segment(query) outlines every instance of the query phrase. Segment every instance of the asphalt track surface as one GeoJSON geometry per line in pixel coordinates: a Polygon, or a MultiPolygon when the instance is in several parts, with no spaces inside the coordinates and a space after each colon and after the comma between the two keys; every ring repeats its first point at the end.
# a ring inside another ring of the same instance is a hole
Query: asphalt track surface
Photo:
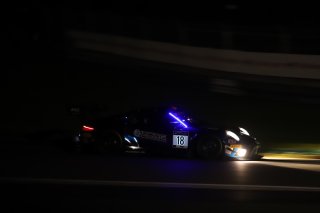
{"type": "MultiPolygon", "coordinates": [[[[0,177],[2,204],[2,212],[24,212],[28,211],[55,212],[234,212],[286,212],[319,211],[320,183],[319,161],[295,161],[281,160],[249,161],[208,161],[170,157],[131,155],[118,156],[114,155],[107,156],[76,153],[63,153],[54,151],[28,148],[12,144],[12,147],[0,149],[0,177]]],[[[99,101],[105,100],[111,112],[146,104],[155,105],[163,102],[186,103],[196,110],[203,112],[208,119],[222,119],[234,124],[236,120],[250,127],[261,141],[276,142],[274,138],[303,141],[314,140],[318,141],[317,120],[319,121],[318,104],[299,104],[295,102],[276,102],[277,98],[282,100],[286,93],[274,97],[274,93],[259,91],[250,93],[252,96],[239,96],[221,97],[212,92],[218,89],[247,92],[256,87],[241,80],[233,89],[233,81],[238,82],[237,79],[225,82],[222,86],[216,83],[217,79],[224,80],[225,75],[212,79],[206,76],[196,76],[185,73],[155,71],[151,73],[142,68],[129,69],[125,67],[117,70],[109,68],[81,64],[75,68],[73,64],[62,68],[58,66],[44,72],[40,69],[24,75],[15,75],[13,71],[7,78],[16,84],[9,84],[7,90],[13,91],[10,97],[19,97],[14,100],[8,99],[6,107],[10,113],[4,113],[3,124],[34,129],[49,119],[54,120],[53,127],[61,123],[58,109],[44,110],[56,103],[76,102],[80,100],[99,101]],[[41,75],[45,80],[30,84],[33,77],[41,75]],[[32,103],[25,108],[20,107],[20,103],[32,103]],[[16,123],[12,122],[14,113],[16,123]],[[38,92],[40,87],[44,93],[38,92]],[[66,95],[61,97],[56,94],[66,95]]],[[[292,95],[294,101],[301,96],[292,95]]],[[[259,86],[261,90],[266,86],[259,86]]]]}
{"type": "Polygon", "coordinates": [[[263,160],[259,161],[209,161],[167,156],[146,156],[141,154],[109,155],[101,155],[77,153],[61,153],[47,150],[36,152],[8,152],[2,153],[0,166],[1,174],[1,192],[4,198],[2,207],[7,210],[2,212],[20,212],[24,210],[52,212],[70,211],[75,212],[180,212],[211,212],[217,210],[222,212],[247,211],[254,211],[267,212],[271,211],[294,212],[300,212],[306,209],[316,211],[320,206],[319,202],[320,188],[320,161],[263,160]]]}

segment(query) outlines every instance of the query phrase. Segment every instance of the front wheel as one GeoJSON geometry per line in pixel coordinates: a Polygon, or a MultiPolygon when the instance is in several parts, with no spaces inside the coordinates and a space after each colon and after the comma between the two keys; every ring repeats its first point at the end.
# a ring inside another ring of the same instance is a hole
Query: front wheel
{"type": "Polygon", "coordinates": [[[223,149],[223,145],[221,141],[216,138],[206,137],[208,138],[203,138],[200,140],[198,142],[196,146],[196,152],[199,157],[203,159],[219,159],[222,157],[223,149]]]}

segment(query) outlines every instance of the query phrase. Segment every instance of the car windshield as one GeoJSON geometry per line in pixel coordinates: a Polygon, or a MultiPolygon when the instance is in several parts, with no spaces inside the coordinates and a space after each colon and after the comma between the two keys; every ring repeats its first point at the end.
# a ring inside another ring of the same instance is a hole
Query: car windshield
{"type": "Polygon", "coordinates": [[[195,113],[185,110],[171,110],[167,113],[171,114],[171,123],[173,123],[177,124],[182,122],[188,125],[195,127],[207,126],[211,123],[203,119],[199,118],[195,113]]]}

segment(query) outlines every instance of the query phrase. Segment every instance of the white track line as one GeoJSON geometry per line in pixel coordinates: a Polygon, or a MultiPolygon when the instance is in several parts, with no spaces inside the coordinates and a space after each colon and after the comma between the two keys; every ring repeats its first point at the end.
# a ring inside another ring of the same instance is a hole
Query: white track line
{"type": "Polygon", "coordinates": [[[296,186],[290,186],[268,185],[250,185],[228,184],[192,183],[161,182],[130,181],[118,181],[98,180],[62,179],[40,178],[0,178],[0,183],[7,183],[30,184],[53,184],[76,185],[101,186],[113,186],[136,187],[143,187],[166,188],[175,188],[198,189],[209,189],[232,190],[257,191],[285,191],[308,192],[320,192],[320,187],[296,186]]]}

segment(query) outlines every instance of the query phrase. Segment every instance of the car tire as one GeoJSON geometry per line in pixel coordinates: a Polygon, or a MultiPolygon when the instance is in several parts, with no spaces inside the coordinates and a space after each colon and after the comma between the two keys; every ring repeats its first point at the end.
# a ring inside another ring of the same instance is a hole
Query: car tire
{"type": "Polygon", "coordinates": [[[101,154],[114,153],[119,153],[123,151],[123,143],[121,137],[119,133],[115,131],[106,131],[108,132],[104,132],[98,137],[96,145],[96,151],[101,154]]]}
{"type": "Polygon", "coordinates": [[[206,138],[201,138],[201,140],[199,140],[196,146],[196,150],[197,156],[203,159],[221,159],[223,155],[223,145],[221,141],[216,138],[212,137],[204,137],[206,138]]]}

